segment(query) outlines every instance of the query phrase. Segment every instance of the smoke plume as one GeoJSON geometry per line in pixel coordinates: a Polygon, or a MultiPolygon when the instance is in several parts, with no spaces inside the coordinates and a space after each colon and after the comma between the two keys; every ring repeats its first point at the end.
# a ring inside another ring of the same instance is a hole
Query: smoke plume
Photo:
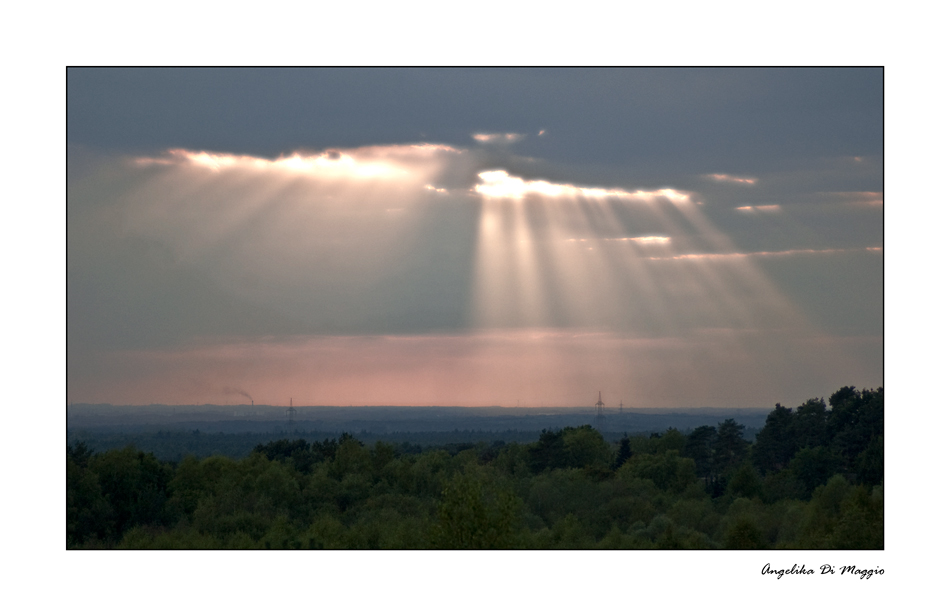
{"type": "Polygon", "coordinates": [[[244,396],[250,400],[252,405],[254,404],[253,399],[246,391],[237,388],[229,387],[224,387],[224,394],[238,394],[244,396]]]}

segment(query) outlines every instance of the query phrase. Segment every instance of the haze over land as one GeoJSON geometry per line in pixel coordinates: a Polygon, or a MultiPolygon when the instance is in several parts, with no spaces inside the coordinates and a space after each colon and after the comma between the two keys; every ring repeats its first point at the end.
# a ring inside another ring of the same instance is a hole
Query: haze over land
{"type": "Polygon", "coordinates": [[[243,391],[260,404],[331,405],[591,407],[599,390],[612,407],[751,407],[797,404],[847,385],[870,388],[883,384],[883,71],[874,69],[740,70],[263,70],[69,69],[68,84],[67,395],[72,402],[181,405],[237,403],[243,391]]]}
{"type": "Polygon", "coordinates": [[[337,433],[366,431],[378,435],[396,432],[448,432],[462,430],[478,430],[484,432],[511,430],[535,431],[587,424],[595,425],[603,432],[642,432],[661,431],[673,427],[683,430],[729,418],[745,422],[753,430],[761,427],[770,408],[748,408],[616,409],[608,409],[600,413],[585,407],[529,408],[482,407],[396,407],[392,406],[346,407],[295,407],[292,420],[287,407],[260,405],[194,405],[172,406],[163,405],[123,406],[78,404],[69,406],[67,413],[69,430],[123,431],[200,429],[207,431],[240,432],[300,431],[317,430],[337,433]]]}

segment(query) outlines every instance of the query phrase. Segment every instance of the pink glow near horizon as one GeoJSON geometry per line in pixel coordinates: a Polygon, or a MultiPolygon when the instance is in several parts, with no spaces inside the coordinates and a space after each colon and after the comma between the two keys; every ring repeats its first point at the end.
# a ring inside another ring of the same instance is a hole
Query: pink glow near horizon
{"type": "MultiPolygon", "coordinates": [[[[292,395],[295,405],[492,406],[564,406],[589,406],[597,389],[613,404],[623,398],[626,406],[771,406],[776,395],[795,401],[815,394],[798,383],[828,380],[826,390],[840,385],[821,373],[835,365],[835,379],[844,378],[836,358],[843,349],[874,353],[881,340],[786,336],[781,339],[790,352],[762,363],[759,346],[773,344],[755,331],[710,329],[689,338],[634,338],[605,332],[541,330],[473,333],[462,335],[307,337],[284,340],[261,339],[203,344],[187,349],[100,354],[91,361],[115,367],[97,381],[70,388],[71,399],[92,402],[107,400],[115,404],[146,404],[245,403],[222,393],[229,386],[249,392],[257,404],[284,404],[292,395]],[[794,359],[807,352],[815,361],[804,364],[794,359]]],[[[874,360],[851,365],[847,371],[848,382],[874,384],[879,377],[874,360]]]]}

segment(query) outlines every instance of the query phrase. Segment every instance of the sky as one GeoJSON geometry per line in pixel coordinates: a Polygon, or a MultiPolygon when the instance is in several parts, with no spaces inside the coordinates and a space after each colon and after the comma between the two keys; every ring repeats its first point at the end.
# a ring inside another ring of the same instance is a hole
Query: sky
{"type": "Polygon", "coordinates": [[[67,397],[72,403],[152,404],[264,404],[329,405],[592,406],[600,392],[608,408],[795,406],[848,385],[870,388],[884,385],[883,69],[67,69],[67,397]]]}

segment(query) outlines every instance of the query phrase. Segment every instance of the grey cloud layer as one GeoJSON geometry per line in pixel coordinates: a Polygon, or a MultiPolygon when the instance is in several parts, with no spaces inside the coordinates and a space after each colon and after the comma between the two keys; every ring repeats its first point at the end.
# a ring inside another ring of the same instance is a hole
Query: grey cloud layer
{"type": "Polygon", "coordinates": [[[251,153],[269,156],[299,148],[355,147],[368,144],[431,141],[461,145],[470,144],[472,133],[536,135],[545,128],[543,139],[527,138],[518,144],[522,154],[559,162],[634,165],[654,175],[676,168],[691,173],[755,174],[789,168],[790,164],[819,157],[883,155],[883,71],[878,69],[471,69],[68,69],[68,141],[95,147],[151,150],[175,147],[251,153]]]}

